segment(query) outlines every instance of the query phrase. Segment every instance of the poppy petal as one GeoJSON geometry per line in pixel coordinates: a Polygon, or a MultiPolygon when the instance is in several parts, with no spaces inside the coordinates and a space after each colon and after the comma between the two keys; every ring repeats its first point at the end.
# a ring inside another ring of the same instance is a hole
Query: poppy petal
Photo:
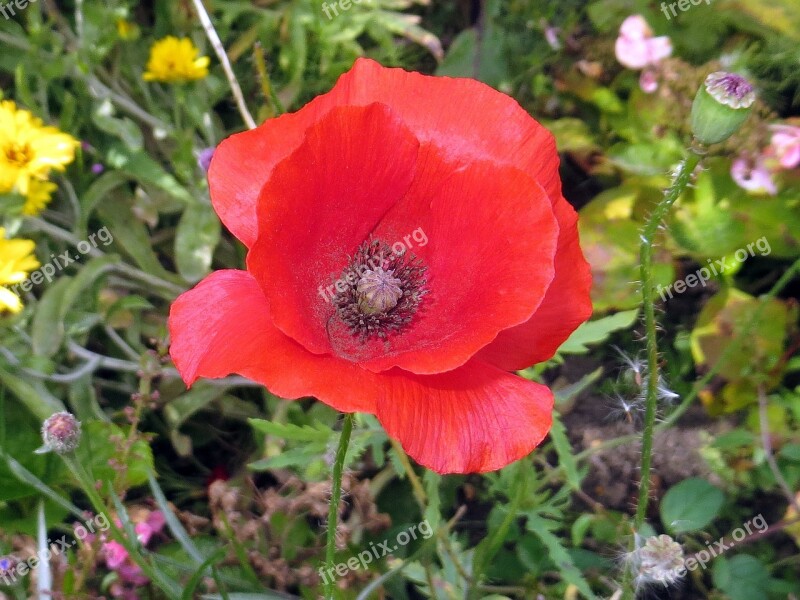
{"type": "Polygon", "coordinates": [[[248,269],[261,284],[268,298],[275,325],[312,352],[319,354],[332,351],[328,335],[328,322],[336,311],[324,289],[338,279],[354,253],[391,207],[406,194],[414,177],[419,144],[386,106],[376,104],[366,107],[340,107],[333,110],[308,130],[304,141],[293,154],[276,167],[259,200],[259,219],[262,233],[248,255],[248,269]]]}
{"type": "Polygon", "coordinates": [[[496,339],[478,353],[478,357],[504,370],[511,371],[519,370],[551,358],[559,347],[579,325],[586,321],[592,314],[590,291],[592,280],[589,263],[585,260],[579,244],[576,211],[562,198],[555,208],[560,228],[559,245],[555,259],[555,276],[542,303],[527,322],[500,332],[496,339]]]}
{"type": "Polygon", "coordinates": [[[428,76],[395,68],[387,68],[370,59],[358,58],[351,70],[341,76],[334,88],[322,98],[324,103],[363,105],[378,102],[388,104],[422,144],[431,143],[440,148],[449,162],[468,162],[474,159],[495,161],[515,166],[527,173],[541,185],[553,202],[562,195],[558,167],[559,161],[554,138],[548,130],[534,119],[512,98],[475,79],[428,76]]]}
{"type": "Polygon", "coordinates": [[[185,383],[189,386],[200,377],[217,378],[236,373],[263,384],[273,393],[284,398],[299,398],[313,395],[340,411],[374,413],[377,395],[373,379],[368,378],[359,389],[363,371],[351,363],[338,359],[313,355],[278,330],[272,323],[268,304],[260,287],[254,278],[245,271],[223,270],[213,273],[175,301],[170,309],[169,326],[171,339],[170,354],[185,383]]]}
{"type": "Polygon", "coordinates": [[[384,390],[377,404],[377,416],[389,435],[399,440],[407,453],[419,463],[439,473],[464,473],[492,471],[501,468],[531,452],[546,437],[552,422],[553,394],[547,387],[502,371],[477,359],[452,372],[427,376],[410,375],[398,370],[380,374],[384,390]]]}
{"type": "Polygon", "coordinates": [[[375,103],[390,105],[419,141],[433,143],[446,150],[448,158],[468,161],[475,158],[493,160],[516,166],[534,178],[554,201],[561,196],[561,184],[558,173],[559,160],[553,135],[534,119],[512,98],[478,81],[464,78],[432,77],[396,68],[386,68],[371,59],[359,58],[351,70],[342,75],[331,91],[318,97],[298,111],[268,120],[256,129],[232,135],[218,145],[208,173],[211,197],[216,211],[229,230],[250,248],[258,234],[256,206],[259,193],[277,164],[297,148],[304,138],[305,130],[336,106],[365,106],[375,103]]]}
{"type": "Polygon", "coordinates": [[[234,134],[219,143],[215,151],[208,170],[209,191],[214,209],[227,228],[249,248],[257,239],[258,230],[256,205],[261,189],[269,178],[274,167],[294,151],[304,139],[306,129],[331,108],[332,104],[320,96],[295,113],[288,113],[266,121],[255,129],[234,134]]]}
{"type": "Polygon", "coordinates": [[[426,145],[421,153],[419,174],[405,198],[390,209],[373,234],[390,245],[410,243],[410,249],[427,267],[428,292],[409,325],[386,341],[376,338],[362,342],[343,327],[329,329],[335,352],[373,371],[384,371],[396,366],[413,373],[426,374],[446,372],[463,365],[481,348],[490,343],[501,330],[529,319],[543,299],[554,274],[553,262],[558,234],[558,227],[549,201],[541,187],[524,173],[512,167],[479,160],[457,167],[443,160],[437,147],[426,145]],[[425,245],[415,244],[409,235],[416,231],[425,235],[425,245]]]}

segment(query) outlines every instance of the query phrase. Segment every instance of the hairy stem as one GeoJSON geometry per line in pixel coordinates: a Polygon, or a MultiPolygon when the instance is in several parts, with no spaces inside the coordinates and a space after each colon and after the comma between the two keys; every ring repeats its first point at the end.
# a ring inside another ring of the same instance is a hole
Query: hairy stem
{"type": "Polygon", "coordinates": [[[682,164],[671,186],[660,203],[655,208],[642,231],[640,249],[640,265],[641,287],[646,335],[646,349],[648,365],[648,374],[645,401],[644,429],[642,435],[642,456],[640,478],[639,495],[634,523],[634,528],[638,531],[643,525],[649,501],[651,464],[657,400],[657,389],[659,377],[658,354],[654,305],[654,294],[652,272],[653,248],[655,236],[670,208],[685,190],[695,169],[700,161],[700,156],[693,151],[682,164]]]}
{"type": "MultiPolygon", "coordinates": [[[[341,488],[346,454],[353,426],[354,414],[346,414],[333,466],[331,499],[330,503],[327,526],[326,557],[326,569],[329,574],[334,566],[334,559],[336,547],[336,535],[338,516],[338,512],[341,496],[341,488]]],[[[324,577],[325,587],[325,600],[333,600],[334,596],[335,581],[333,576],[324,577]]]]}
{"type": "MultiPolygon", "coordinates": [[[[646,336],[646,350],[649,374],[647,378],[645,393],[645,408],[644,425],[642,434],[639,494],[634,522],[634,531],[637,535],[644,523],[648,507],[650,491],[650,476],[657,404],[657,392],[659,378],[658,353],[654,304],[655,300],[652,271],[653,247],[656,234],[670,208],[685,190],[701,157],[696,152],[692,152],[681,164],[672,184],[653,211],[642,230],[640,248],[640,268],[641,288],[646,336]]],[[[623,596],[626,600],[634,598],[636,594],[631,580],[632,576],[630,569],[625,570],[622,588],[623,596]]]]}

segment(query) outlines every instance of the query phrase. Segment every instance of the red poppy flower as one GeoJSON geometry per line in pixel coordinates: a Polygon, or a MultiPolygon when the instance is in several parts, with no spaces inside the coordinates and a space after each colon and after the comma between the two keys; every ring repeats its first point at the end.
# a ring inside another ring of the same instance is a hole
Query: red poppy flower
{"type": "Polygon", "coordinates": [[[553,395],[548,388],[510,373],[547,359],[591,312],[589,268],[579,247],[575,212],[562,196],[554,137],[510,98],[474,80],[431,77],[384,67],[361,58],[334,88],[295,113],[267,121],[258,128],[229,137],[218,146],[208,171],[212,201],[223,223],[248,247],[247,270],[218,270],[175,301],[170,312],[171,355],[187,386],[200,377],[218,378],[234,372],[264,384],[272,393],[285,398],[315,397],[340,411],[372,413],[416,461],[438,472],[482,472],[498,469],[532,451],[550,429],[553,395]]]}

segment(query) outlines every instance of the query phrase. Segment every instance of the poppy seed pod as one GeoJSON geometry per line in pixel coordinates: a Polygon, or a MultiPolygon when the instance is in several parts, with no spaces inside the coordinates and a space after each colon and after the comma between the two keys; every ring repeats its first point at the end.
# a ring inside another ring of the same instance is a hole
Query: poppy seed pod
{"type": "Polygon", "coordinates": [[[751,84],[741,75],[719,71],[708,75],[696,95],[692,106],[691,117],[692,132],[697,140],[706,145],[718,143],[727,139],[740,128],[749,115],[755,99],[755,92],[751,84]]]}

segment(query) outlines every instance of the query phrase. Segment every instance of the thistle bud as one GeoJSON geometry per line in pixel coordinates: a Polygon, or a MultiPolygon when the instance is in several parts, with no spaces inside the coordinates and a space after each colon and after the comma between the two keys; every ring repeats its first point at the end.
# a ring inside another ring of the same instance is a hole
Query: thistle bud
{"type": "Polygon", "coordinates": [[[756,96],[753,86],[743,77],[737,74],[719,71],[708,75],[695,96],[691,113],[691,123],[693,134],[698,141],[707,145],[721,142],[727,139],[740,128],[749,115],[756,96]]]}
{"type": "Polygon", "coordinates": [[[42,435],[44,446],[39,450],[42,452],[55,452],[58,454],[65,454],[73,451],[78,447],[81,435],[81,426],[79,421],[69,412],[60,412],[52,415],[43,423],[42,430],[42,435]]]}

